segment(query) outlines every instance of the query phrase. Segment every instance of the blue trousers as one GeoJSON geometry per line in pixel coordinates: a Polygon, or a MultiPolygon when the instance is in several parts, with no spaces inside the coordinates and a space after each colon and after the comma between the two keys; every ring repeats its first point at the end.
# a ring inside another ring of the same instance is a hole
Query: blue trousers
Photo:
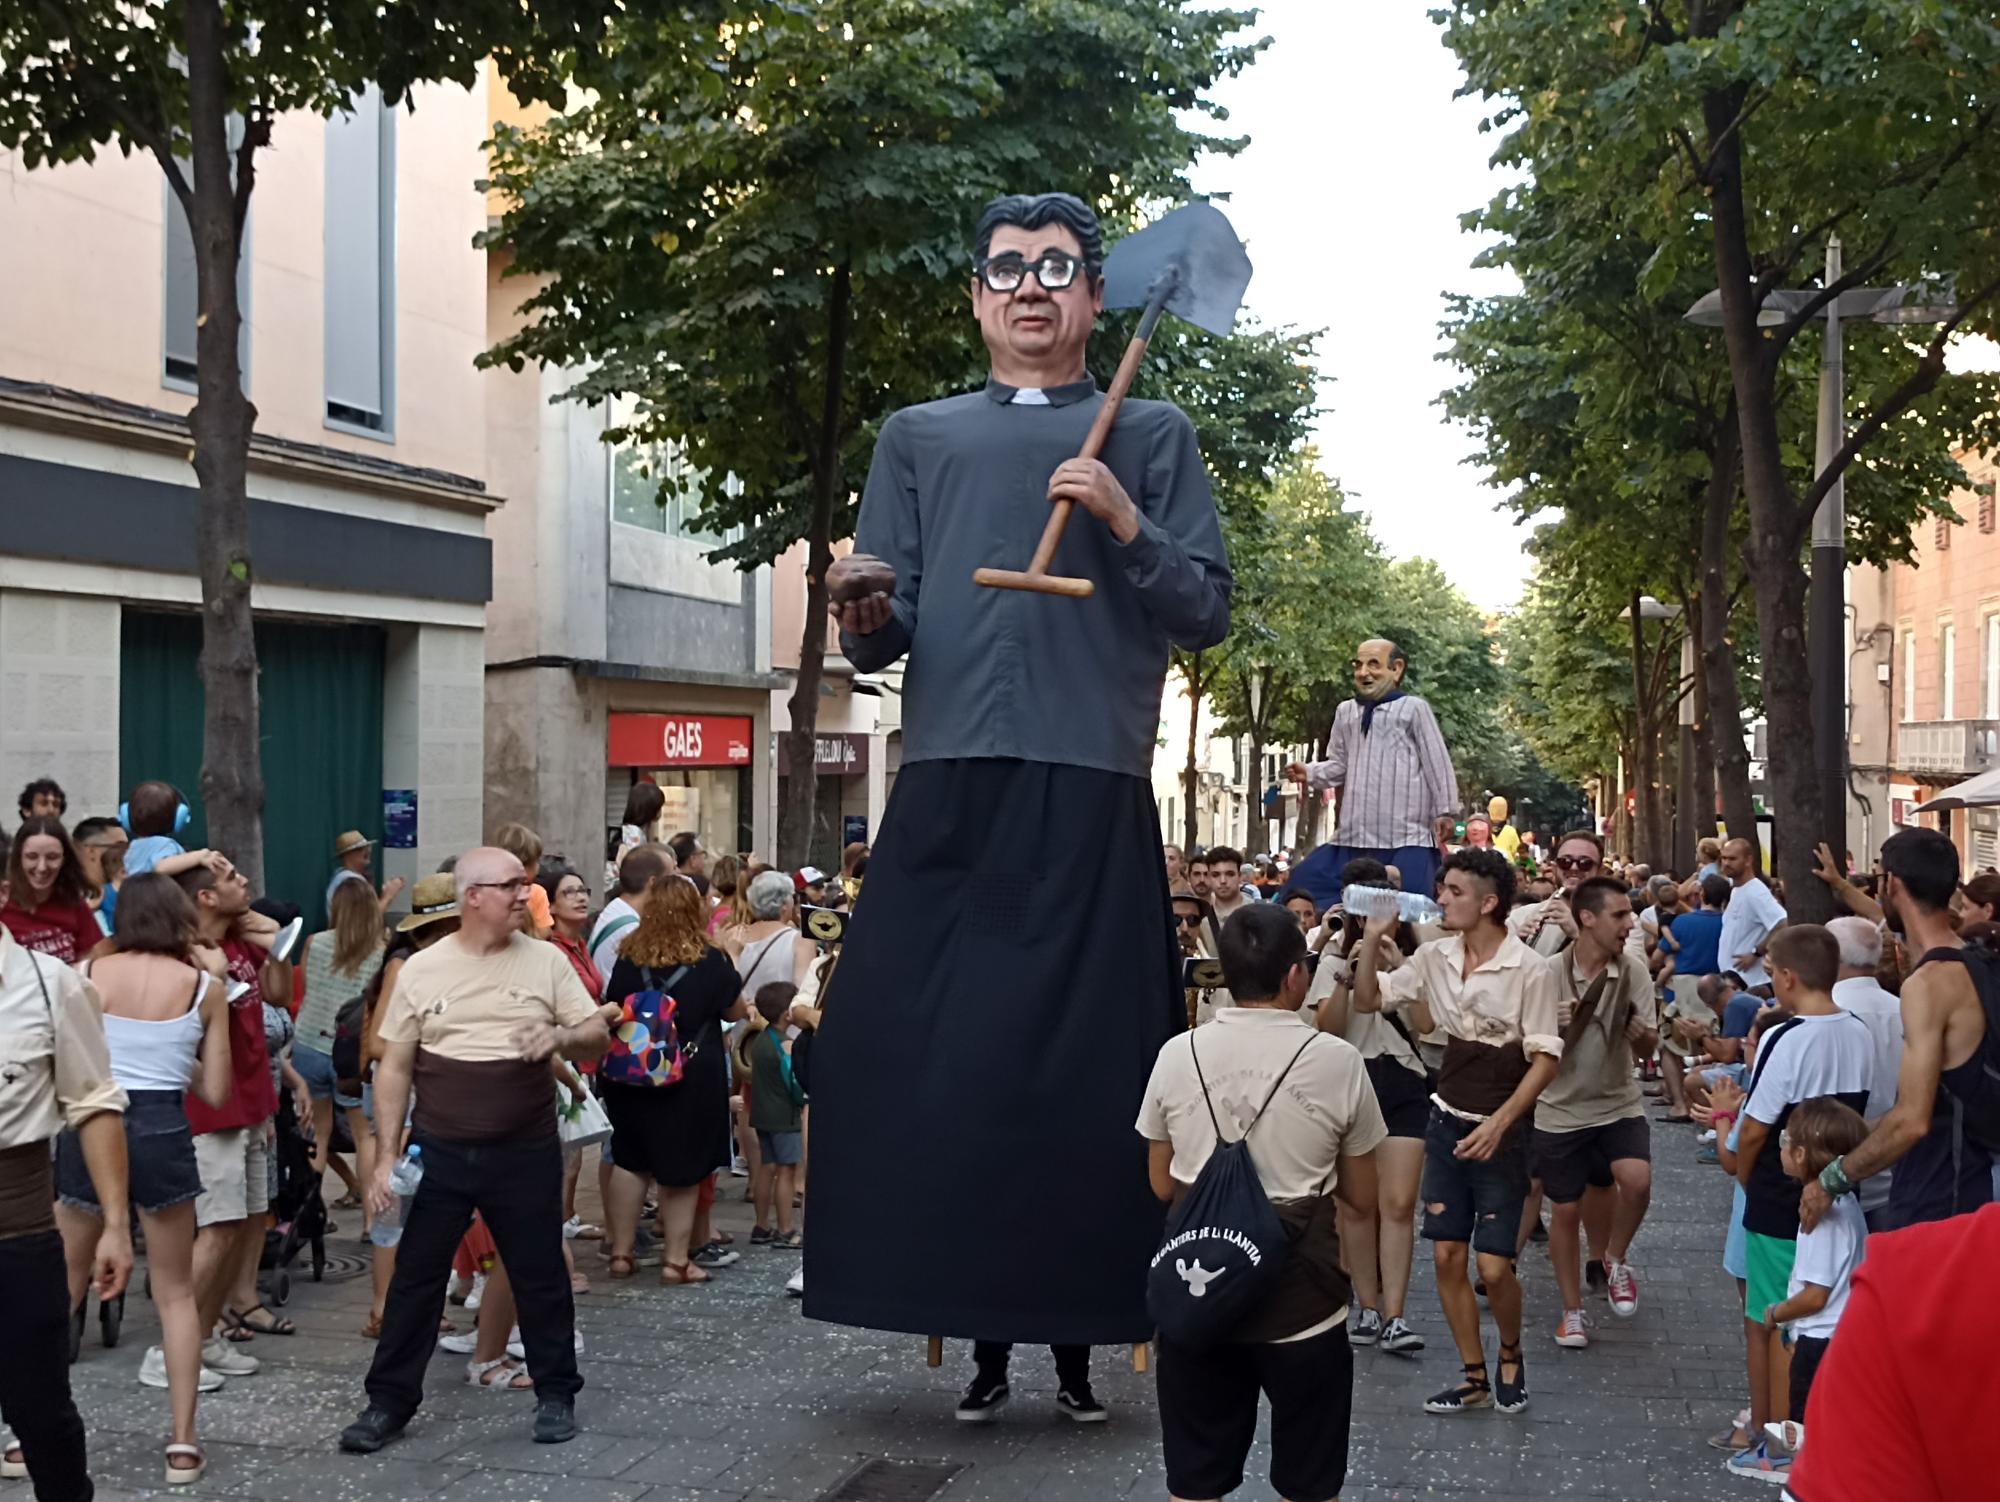
{"type": "Polygon", "coordinates": [[[1436,845],[1400,847],[1395,849],[1370,849],[1328,843],[1318,847],[1291,870],[1287,885],[1308,891],[1322,910],[1338,902],[1342,888],[1340,876],[1347,863],[1358,858],[1371,858],[1396,867],[1402,877],[1402,890],[1434,896],[1440,861],[1436,845]]]}

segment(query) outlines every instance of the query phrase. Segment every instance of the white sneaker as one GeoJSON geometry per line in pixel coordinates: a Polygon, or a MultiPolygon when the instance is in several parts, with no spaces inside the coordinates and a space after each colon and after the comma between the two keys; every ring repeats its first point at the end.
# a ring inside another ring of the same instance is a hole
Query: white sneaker
{"type": "MultiPolygon", "coordinates": [[[[165,1390],[170,1387],[163,1349],[155,1345],[145,1353],[138,1375],[139,1382],[146,1387],[165,1390]]],[[[204,1364],[200,1370],[198,1385],[199,1392],[214,1392],[225,1384],[225,1375],[204,1364]]]]}
{"type": "Polygon", "coordinates": [[[482,1303],[486,1280],[486,1274],[481,1272],[474,1275],[471,1289],[466,1298],[464,1306],[469,1312],[476,1312],[482,1303]]]}
{"type": "Polygon", "coordinates": [[[226,1340],[212,1336],[202,1347],[202,1365],[226,1376],[247,1376],[259,1372],[261,1364],[259,1360],[234,1348],[226,1340]]]}
{"type": "Polygon", "coordinates": [[[474,1330],[465,1332],[441,1336],[438,1342],[439,1349],[454,1354],[470,1354],[476,1349],[478,1333],[474,1330]]]}
{"type": "MultiPolygon", "coordinates": [[[[506,1349],[508,1355],[518,1360],[525,1360],[525,1348],[521,1338],[520,1327],[516,1326],[511,1330],[506,1349]]],[[[573,1331],[573,1347],[576,1354],[580,1356],[584,1353],[584,1342],[581,1331],[573,1331]]]]}
{"type": "Polygon", "coordinates": [[[784,1289],[788,1296],[802,1299],[805,1287],[803,1264],[788,1279],[784,1289]]]}

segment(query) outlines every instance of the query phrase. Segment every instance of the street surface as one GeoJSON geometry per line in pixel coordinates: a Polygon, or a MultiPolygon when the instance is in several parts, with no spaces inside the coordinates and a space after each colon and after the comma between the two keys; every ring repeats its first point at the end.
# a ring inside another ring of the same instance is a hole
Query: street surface
{"type": "MultiPolygon", "coordinates": [[[[355,1276],[315,1285],[302,1274],[286,1309],[301,1334],[253,1342],[265,1370],[201,1398],[200,1433],[211,1459],[206,1480],[176,1495],[323,1502],[429,1498],[460,1502],[811,1502],[870,1456],[925,1458],[963,1465],[939,1502],[1166,1497],[1149,1379],[1133,1375],[1126,1350],[1098,1352],[1096,1389],[1114,1411],[1109,1426],[1072,1426],[1050,1405],[1055,1377],[1046,1350],[1015,1353],[1013,1406],[988,1428],[956,1424],[952,1407],[971,1366],[968,1347],[951,1344],[942,1371],[924,1367],[922,1340],[806,1323],[781,1288],[798,1255],[748,1248],[749,1209],[734,1178],[717,1213],[745,1256],[706,1289],[660,1289],[646,1268],[627,1283],[606,1280],[593,1243],[576,1244],[594,1290],[577,1301],[586,1388],[577,1402],[581,1435],[569,1445],[537,1446],[527,1437],[533,1395],[475,1391],[462,1383],[464,1358],[438,1354],[425,1407],[401,1441],[372,1458],[337,1453],[334,1436],[362,1405],[361,1380],[373,1345],[358,1335],[368,1305],[357,1214],[344,1212],[329,1248],[355,1276]]],[[[1740,1324],[1718,1256],[1730,1196],[1722,1173],[1693,1163],[1692,1128],[1655,1126],[1656,1196],[1633,1253],[1643,1302],[1633,1321],[1617,1321],[1594,1299],[1592,1348],[1561,1352],[1548,1340],[1557,1314],[1553,1276],[1540,1246],[1523,1258],[1532,1407],[1523,1415],[1426,1416],[1418,1404],[1457,1374],[1421,1241],[1409,1316],[1430,1346],[1418,1359],[1358,1350],[1351,1475],[1343,1502],[1518,1502],[1555,1497],[1694,1502],[1758,1491],[1721,1473],[1722,1455],[1703,1444],[1738,1408],[1743,1381],[1740,1324]]],[[[102,1502],[160,1495],[168,1394],[138,1386],[134,1373],[156,1329],[137,1279],[120,1345],[101,1349],[94,1314],[74,1377],[102,1502]]],[[[1268,1453],[1260,1441],[1239,1497],[1269,1502],[1268,1453]]],[[[0,1483],[0,1502],[27,1502],[27,1483],[0,1483]]]]}

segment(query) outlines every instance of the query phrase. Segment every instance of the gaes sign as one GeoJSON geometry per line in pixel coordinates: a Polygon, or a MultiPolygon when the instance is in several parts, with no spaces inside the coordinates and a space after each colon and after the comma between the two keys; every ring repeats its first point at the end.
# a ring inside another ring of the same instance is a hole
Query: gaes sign
{"type": "Polygon", "coordinates": [[[645,768],[746,766],[751,762],[752,721],[747,717],[689,714],[612,713],[608,718],[608,766],[645,768]]]}

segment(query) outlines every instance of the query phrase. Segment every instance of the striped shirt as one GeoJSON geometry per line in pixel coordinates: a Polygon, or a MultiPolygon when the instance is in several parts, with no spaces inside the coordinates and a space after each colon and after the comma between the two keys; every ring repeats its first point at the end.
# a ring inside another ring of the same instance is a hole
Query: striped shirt
{"type": "Polygon", "coordinates": [[[1457,812],[1459,797],[1454,771],[1431,707],[1421,697],[1409,695],[1375,706],[1372,728],[1363,735],[1361,701],[1351,699],[1338,706],[1327,742],[1328,758],[1309,767],[1309,783],[1316,790],[1343,787],[1336,844],[1353,849],[1387,850],[1435,844],[1435,820],[1457,812]]]}

